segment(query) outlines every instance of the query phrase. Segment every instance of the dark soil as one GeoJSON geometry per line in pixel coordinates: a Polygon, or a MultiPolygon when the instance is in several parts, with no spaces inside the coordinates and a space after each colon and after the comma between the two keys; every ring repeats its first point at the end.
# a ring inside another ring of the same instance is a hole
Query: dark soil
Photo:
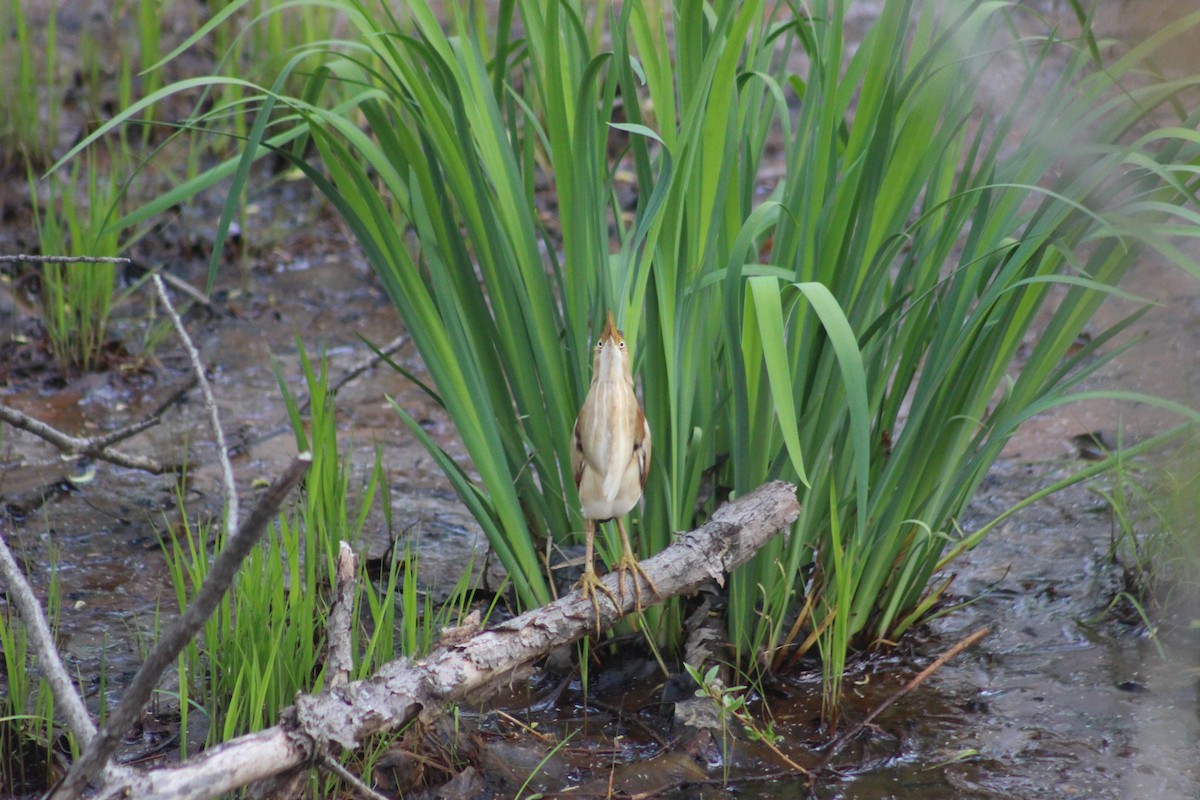
{"type": "MultiPolygon", "coordinates": [[[[1099,497],[1078,486],[1014,517],[956,563],[952,598],[963,604],[919,629],[895,650],[858,660],[846,680],[845,725],[860,719],[958,638],[985,624],[992,635],[893,707],[834,760],[835,776],[815,789],[819,798],[1196,797],[1200,792],[1200,688],[1194,671],[1198,644],[1185,622],[1196,615],[1175,609],[1185,624],[1163,627],[1164,657],[1135,606],[1112,601],[1137,583],[1131,564],[1112,559],[1111,514],[1099,497]]],[[[193,389],[171,404],[159,425],[120,445],[123,449],[189,465],[184,482],[82,459],[65,460],[39,438],[7,426],[0,430],[0,528],[43,598],[52,572],[62,590],[59,646],[97,711],[103,662],[110,708],[138,665],[158,612],[171,613],[174,601],[158,539],[184,503],[189,515],[216,515],[220,506],[219,477],[201,403],[193,389]]],[[[423,732],[420,761],[399,747],[372,777],[384,792],[454,780],[462,798],[477,790],[512,795],[536,772],[525,791],[572,796],[794,797],[806,787],[762,747],[731,728],[728,739],[691,739],[685,748],[661,695],[667,679],[638,647],[625,647],[621,658],[601,651],[586,693],[576,674],[550,671],[482,710],[463,709],[464,730],[423,732]]],[[[267,164],[254,178],[246,220],[228,249],[208,305],[188,305],[185,320],[209,373],[232,449],[239,488],[249,497],[254,481],[271,478],[296,451],[272,365],[277,362],[293,391],[302,394],[297,337],[309,353],[327,352],[335,377],[370,355],[361,338],[383,345],[404,328],[340,221],[306,185],[275,174],[267,164]]],[[[75,436],[93,435],[135,422],[190,384],[187,362],[169,332],[148,347],[146,333],[161,324],[146,289],[136,290],[119,310],[112,345],[96,373],[63,372],[50,358],[36,310],[36,270],[6,264],[0,279],[0,401],[75,436]]],[[[422,582],[432,590],[447,585],[471,553],[486,565],[486,543],[430,457],[404,429],[384,398],[391,397],[417,417],[440,444],[461,455],[454,430],[428,397],[404,377],[377,365],[345,385],[336,401],[359,482],[382,447],[397,530],[421,533],[422,582]]],[[[1010,445],[961,526],[972,531],[1031,492],[1081,464],[1080,437],[1099,432],[1108,444],[1136,442],[1175,423],[1169,414],[1094,401],[1033,420],[1010,445]]],[[[1095,384],[1151,392],[1191,403],[1200,393],[1200,292],[1194,277],[1149,259],[1135,274],[1131,289],[1160,303],[1136,331],[1144,340],[1106,370],[1095,384]]],[[[222,195],[214,192],[170,214],[132,249],[131,256],[203,289],[222,195]]],[[[811,764],[822,741],[819,675],[810,665],[764,686],[755,710],[769,712],[786,752],[811,764]]],[[[11,169],[0,178],[0,254],[36,253],[29,193],[23,172],[11,169]]],[[[86,127],[87,112],[68,108],[65,142],[86,127]]],[[[407,370],[424,374],[412,347],[404,345],[395,357],[407,370]]],[[[152,734],[129,747],[133,753],[162,749],[152,734]]],[[[394,543],[379,533],[365,546],[377,554],[394,543]]],[[[149,197],[162,183],[153,171],[139,190],[149,197]]],[[[1122,309],[1114,302],[1096,325],[1118,318],[1122,309]]],[[[66,34],[94,21],[82,13],[66,34]]]]}

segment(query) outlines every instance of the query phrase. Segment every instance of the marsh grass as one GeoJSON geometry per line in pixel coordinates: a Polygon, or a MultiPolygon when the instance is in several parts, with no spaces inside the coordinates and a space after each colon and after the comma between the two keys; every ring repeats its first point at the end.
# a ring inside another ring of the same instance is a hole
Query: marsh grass
{"type": "Polygon", "coordinates": [[[1113,619],[1142,627],[1160,653],[1166,657],[1180,630],[1195,629],[1200,597],[1194,577],[1200,572],[1197,544],[1197,485],[1200,481],[1195,455],[1195,433],[1145,455],[1133,452],[1120,441],[1108,458],[1114,466],[1091,483],[1088,489],[1101,499],[1110,513],[1111,536],[1108,562],[1120,579],[1108,607],[1092,623],[1113,619]]]}
{"type": "MultiPolygon", "coordinates": [[[[65,752],[73,757],[78,757],[78,748],[73,736],[58,729],[55,724],[54,698],[48,682],[37,668],[36,660],[29,651],[27,631],[23,621],[16,617],[10,604],[0,611],[0,654],[7,685],[0,701],[0,791],[10,797],[43,791],[52,784],[57,768],[57,759],[65,752]]],[[[61,605],[61,592],[57,578],[55,549],[51,543],[47,611],[47,617],[51,631],[57,631],[61,605]]]]}
{"type": "MultiPolygon", "coordinates": [[[[124,75],[126,70],[140,73],[142,81],[140,91],[143,96],[157,91],[162,86],[162,72],[151,68],[161,61],[161,40],[163,4],[160,0],[136,0],[137,5],[136,18],[136,26],[138,37],[138,54],[136,70],[128,70],[131,60],[123,53],[121,57],[122,65],[122,85],[130,82],[124,75]]],[[[143,116],[143,121],[150,124],[154,121],[155,108],[147,108],[143,116]]],[[[142,142],[145,146],[152,128],[149,124],[143,127],[142,142]]],[[[121,107],[127,106],[128,102],[122,102],[121,107]]]]}
{"type": "MultiPolygon", "coordinates": [[[[306,437],[300,449],[312,448],[314,464],[307,480],[303,504],[295,511],[281,514],[263,542],[253,550],[226,601],[207,622],[202,640],[191,643],[182,658],[180,683],[187,695],[180,702],[194,701],[209,720],[209,745],[275,723],[279,711],[291,703],[297,692],[318,689],[322,684],[324,627],[331,595],[329,579],[340,539],[355,541],[347,506],[348,479],[341,466],[333,408],[315,398],[312,413],[312,435],[306,437]]],[[[179,609],[186,608],[188,595],[205,579],[210,562],[208,541],[215,528],[190,523],[184,514],[180,525],[163,540],[179,609]]],[[[363,496],[364,509],[371,504],[378,476],[372,476],[363,496]]],[[[214,551],[221,549],[223,534],[215,534],[214,551]]]]}
{"type": "MultiPolygon", "coordinates": [[[[208,720],[208,745],[274,724],[298,692],[317,692],[325,683],[326,626],[333,589],[331,585],[340,541],[359,543],[371,510],[381,503],[389,528],[390,516],[382,457],[379,453],[367,480],[352,497],[349,468],[339,444],[335,403],[328,389],[326,359],[315,368],[301,345],[300,360],[309,402],[306,416],[280,374],[280,382],[300,449],[314,454],[301,503],[292,511],[280,515],[272,531],[249,556],[229,596],[205,626],[203,637],[188,646],[179,662],[182,739],[186,744],[191,715],[199,711],[208,720]]],[[[437,604],[416,585],[417,555],[406,549],[391,559],[379,584],[372,579],[365,563],[360,563],[351,621],[352,679],[366,678],[398,655],[416,657],[430,651],[442,626],[457,624],[472,602],[470,564],[444,604],[437,604]]],[[[210,562],[209,539],[215,552],[223,544],[212,526],[192,524],[185,516],[162,542],[179,608],[186,608],[188,595],[204,580],[210,562]]],[[[354,757],[367,760],[380,756],[375,742],[354,757]]]]}
{"type": "Polygon", "coordinates": [[[0,62],[5,65],[5,79],[0,82],[0,168],[19,167],[23,160],[42,168],[53,162],[59,118],[64,88],[58,72],[59,63],[56,4],[51,2],[47,26],[39,38],[27,9],[21,0],[0,0],[0,62]]]}
{"type": "Polygon", "coordinates": [[[1163,533],[1163,549],[1170,557],[1167,574],[1171,580],[1185,590],[1189,585],[1196,586],[1189,580],[1200,568],[1200,466],[1197,462],[1197,438],[1193,438],[1177,449],[1168,458],[1158,459],[1159,467],[1150,486],[1154,519],[1161,522],[1156,529],[1163,533]]]}
{"type": "MultiPolygon", "coordinates": [[[[848,48],[842,2],[811,18],[797,3],[628,4],[589,16],[581,4],[504,0],[486,22],[476,4],[410,3],[402,19],[381,4],[336,0],[348,34],[297,50],[267,87],[221,76],[183,81],[132,104],[81,147],[175,92],[236,85],[253,116],[242,155],[134,213],[142,216],[227,177],[239,196],[252,161],[271,151],[305,172],[346,221],[400,313],[431,375],[428,391],[450,416],[471,459],[470,470],[441,449],[401,407],[400,418],[436,459],[484,529],[524,607],[551,596],[538,555],[546,542],[576,540],[583,526],[569,468],[572,423],[588,383],[594,326],[612,308],[630,343],[654,440],[654,459],[635,526],[642,556],[659,550],[724,500],[777,477],[798,482],[804,511],[788,537],[777,539],[730,580],[728,626],[742,664],[771,670],[817,646],[823,660],[829,716],[836,707],[845,660],[854,649],[891,643],[934,608],[946,581],[934,577],[968,542],[953,523],[1021,421],[1087,393],[1076,388],[1118,350],[1112,342],[1137,319],[1132,315],[1075,351],[1076,335],[1146,247],[1194,269],[1174,239],[1198,235],[1195,115],[1174,100],[1196,80],[1162,81],[1141,71],[1156,46],[1196,27],[1195,14],[1098,67],[1102,50],[1078,4],[1080,34],[1014,38],[1021,7],[977,2],[887,2],[856,48],[848,48]],[[1012,95],[989,100],[984,77],[998,70],[1017,77],[1012,95]],[[759,169],[770,160],[783,165],[770,180],[759,169]],[[552,187],[553,213],[538,185],[552,187]]],[[[647,610],[648,629],[669,645],[681,629],[678,601],[647,610]]],[[[216,34],[249,2],[234,2],[175,52],[216,34]]]]}
{"type": "MultiPolygon", "coordinates": [[[[114,23],[108,32],[97,37],[91,24],[79,26],[79,41],[73,48],[69,33],[62,38],[68,47],[60,49],[60,13],[66,11],[68,29],[78,25],[78,13],[62,0],[53,0],[47,4],[31,4],[16,0],[0,1],[0,63],[5,64],[4,79],[0,84],[0,167],[31,165],[40,172],[55,161],[62,126],[69,98],[78,88],[88,115],[98,115],[113,91],[119,108],[131,103],[135,90],[144,95],[161,87],[161,73],[149,72],[139,78],[140,70],[159,61],[161,29],[158,0],[121,0],[111,10],[114,23]],[[137,47],[118,39],[118,20],[127,13],[130,3],[136,4],[135,23],[137,47]],[[115,72],[116,87],[110,85],[108,70],[115,72]],[[72,87],[72,75],[79,86],[72,87]]],[[[147,110],[144,120],[153,121],[154,108],[147,110]]]]}
{"type": "MultiPolygon", "coordinates": [[[[46,179],[47,196],[45,203],[33,202],[34,224],[41,253],[49,255],[111,257],[118,255],[121,249],[118,231],[111,227],[121,196],[121,186],[110,173],[102,173],[90,159],[75,162],[67,176],[55,172],[46,179]]],[[[96,366],[106,343],[116,284],[116,266],[111,263],[61,263],[44,265],[41,282],[42,318],[53,354],[60,367],[90,369],[96,366]]],[[[40,183],[31,171],[29,177],[31,195],[36,198],[40,183]]]]}

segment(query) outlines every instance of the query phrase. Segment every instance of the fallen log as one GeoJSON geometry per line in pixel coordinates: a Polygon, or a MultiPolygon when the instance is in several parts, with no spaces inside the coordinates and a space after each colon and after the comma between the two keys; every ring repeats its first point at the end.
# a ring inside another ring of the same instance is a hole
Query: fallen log
{"type": "MultiPolygon", "coordinates": [[[[188,800],[205,800],[318,761],[333,747],[355,748],[373,734],[397,729],[418,718],[431,721],[448,705],[499,682],[554,649],[584,637],[598,628],[591,602],[576,591],[558,600],[464,639],[460,630],[453,643],[442,646],[418,661],[400,659],[387,663],[371,678],[298,698],[275,727],[234,739],[181,764],[144,772],[124,770],[112,775],[99,792],[99,797],[188,800]]],[[[659,591],[658,600],[692,592],[709,579],[723,580],[724,574],[749,560],[762,546],[798,517],[799,506],[793,485],[774,481],[718,509],[707,524],[689,533],[641,565],[659,591]]],[[[600,604],[600,626],[605,628],[633,609],[635,598],[629,591],[617,608],[605,598],[600,604]]],[[[617,597],[616,575],[607,575],[603,581],[617,597]]]]}

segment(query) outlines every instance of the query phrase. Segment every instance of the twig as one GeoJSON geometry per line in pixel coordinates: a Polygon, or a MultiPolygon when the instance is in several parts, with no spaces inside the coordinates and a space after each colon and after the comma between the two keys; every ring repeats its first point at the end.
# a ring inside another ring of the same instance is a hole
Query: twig
{"type": "Polygon", "coordinates": [[[126,730],[135,722],[163,672],[201,629],[232,582],[242,562],[265,530],[292,489],[299,483],[311,464],[313,456],[306,452],[298,455],[283,474],[263,493],[242,526],[226,542],[225,546],[214,560],[209,574],[184,612],[153,648],[138,671],[120,703],[112,712],[103,728],[92,738],[83,754],[51,797],[74,799],[78,798],[89,782],[106,763],[126,730]]]}
{"type": "MultiPolygon", "coordinates": [[[[100,436],[83,439],[70,436],[15,409],[0,405],[0,418],[14,426],[38,436],[68,454],[78,453],[103,460],[121,466],[157,474],[180,471],[181,465],[164,465],[151,458],[131,455],[109,449],[109,445],[131,437],[158,423],[162,412],[192,385],[189,384],[173,394],[146,418],[116,431],[100,436]]],[[[65,256],[37,256],[20,254],[0,256],[0,263],[109,263],[132,264],[132,259],[120,257],[65,256]]],[[[173,320],[179,320],[167,301],[173,320]]],[[[186,335],[179,324],[177,328],[186,341],[186,335]]]]}
{"type": "MultiPolygon", "coordinates": [[[[336,394],[342,387],[379,363],[403,347],[409,340],[408,334],[400,334],[376,352],[374,351],[346,370],[331,386],[330,392],[336,394]]],[[[302,410],[306,409],[312,398],[307,398],[301,405],[302,410]]]]}
{"type": "Polygon", "coordinates": [[[226,510],[226,537],[232,537],[237,529],[239,515],[237,491],[231,463],[228,455],[224,433],[215,400],[198,354],[180,318],[172,305],[160,276],[156,273],[152,278],[156,291],[184,346],[201,389],[217,448],[217,454],[222,470],[226,510]]]}
{"type": "Polygon", "coordinates": [[[853,728],[838,736],[827,746],[827,753],[813,773],[819,772],[827,767],[831,761],[846,744],[857,736],[881,714],[894,703],[911,692],[954,657],[990,633],[989,627],[983,627],[970,634],[950,648],[919,673],[906,684],[877,707],[853,728]]]}
{"type": "Polygon", "coordinates": [[[86,743],[96,734],[96,728],[89,715],[81,697],[66,671],[55,646],[51,632],[37,600],[5,541],[4,535],[0,532],[0,574],[4,577],[9,597],[14,600],[26,627],[41,669],[48,681],[56,704],[71,731],[80,743],[86,743]]]}
{"type": "Polygon", "coordinates": [[[0,256],[0,263],[31,263],[48,264],[71,263],[106,263],[123,264],[132,267],[143,275],[148,273],[161,274],[164,280],[174,288],[205,307],[212,308],[211,300],[202,292],[184,280],[169,273],[161,273],[155,268],[149,267],[128,257],[61,256],[29,255],[20,254],[14,255],[0,256]]]}
{"type": "Polygon", "coordinates": [[[180,465],[164,464],[148,457],[128,454],[108,447],[106,441],[111,435],[83,439],[66,434],[51,426],[6,405],[0,403],[0,419],[15,427],[31,433],[48,442],[66,454],[80,454],[99,459],[120,466],[156,474],[179,471],[180,465]]]}
{"type": "Polygon", "coordinates": [[[161,417],[169,407],[178,401],[182,396],[196,385],[197,380],[193,374],[170,394],[160,401],[156,408],[149,415],[143,419],[119,429],[93,438],[96,444],[100,446],[107,446],[129,438],[161,422],[161,417]]]}
{"type": "MultiPolygon", "coordinates": [[[[19,254],[0,256],[0,263],[31,263],[48,264],[71,263],[110,263],[130,266],[143,275],[154,272],[154,269],[127,257],[62,256],[30,255],[19,254]]],[[[178,290],[204,306],[211,308],[211,302],[206,295],[182,279],[169,273],[163,273],[165,281],[178,290]]]]}
{"type": "MultiPolygon", "coordinates": [[[[160,423],[164,413],[197,383],[193,375],[157,405],[144,419],[107,433],[83,439],[64,433],[42,421],[0,403],[0,419],[53,445],[65,453],[77,453],[128,468],[144,470],[157,475],[164,473],[177,473],[181,468],[181,464],[160,464],[153,459],[140,456],[131,456],[116,450],[108,450],[108,446],[132,437],[160,423]]],[[[37,462],[22,462],[23,467],[30,467],[53,464],[52,460],[43,463],[37,462]]]]}
{"type": "Polygon", "coordinates": [[[129,265],[132,271],[139,273],[139,278],[147,279],[154,274],[158,274],[172,288],[188,297],[194,302],[212,311],[213,307],[211,299],[201,290],[179,277],[158,267],[151,267],[138,261],[132,261],[129,265]]]}
{"type": "Polygon", "coordinates": [[[330,688],[336,688],[348,684],[352,666],[351,627],[351,618],[358,558],[347,542],[341,541],[336,566],[336,596],[329,615],[327,657],[326,665],[330,688]]]}
{"type": "MultiPolygon", "coordinates": [[[[374,677],[316,695],[298,697],[294,707],[283,713],[279,727],[211,749],[199,761],[145,774],[145,781],[135,786],[107,786],[103,797],[131,796],[183,800],[211,797],[302,764],[331,745],[354,748],[367,736],[401,727],[419,717],[429,721],[449,704],[475,695],[479,690],[507,681],[535,659],[591,633],[596,628],[595,607],[578,590],[557,601],[504,622],[463,642],[441,647],[418,661],[396,660],[382,667],[374,677]]],[[[658,600],[696,590],[699,585],[742,564],[800,514],[794,486],[777,482],[764,486],[715,511],[709,522],[642,563],[658,591],[658,600]]],[[[629,592],[614,604],[600,604],[601,626],[611,625],[618,617],[634,611],[635,597],[629,592]]],[[[616,596],[617,576],[611,574],[602,579],[616,596]]]]}
{"type": "MultiPolygon", "coordinates": [[[[381,667],[373,677],[314,695],[299,695],[294,706],[282,712],[279,725],[220,744],[181,764],[140,773],[133,779],[107,782],[98,796],[100,800],[135,797],[145,800],[205,800],[314,762],[331,746],[357,748],[368,736],[396,729],[420,718],[429,723],[449,705],[510,680],[536,659],[595,631],[594,606],[577,590],[555,602],[499,624],[463,642],[439,647],[420,660],[397,659],[381,667]]],[[[642,564],[658,591],[657,601],[692,591],[714,577],[742,565],[800,514],[794,486],[774,481],[716,510],[708,523],[678,540],[642,564]]],[[[634,611],[635,597],[628,592],[616,606],[601,603],[602,626],[611,625],[617,617],[634,611]]],[[[616,596],[617,576],[611,574],[602,579],[616,596]]]]}
{"type": "Polygon", "coordinates": [[[0,263],[48,263],[52,264],[65,263],[110,263],[127,264],[131,263],[131,259],[123,257],[66,256],[47,256],[18,254],[16,255],[0,255],[0,263]]]}
{"type": "Polygon", "coordinates": [[[391,800],[384,795],[377,792],[338,762],[335,758],[327,754],[321,759],[321,766],[337,775],[344,781],[358,794],[371,800],[391,800]]]}
{"type": "MultiPolygon", "coordinates": [[[[408,334],[401,334],[380,349],[364,357],[345,371],[330,385],[329,394],[334,395],[344,386],[404,346],[409,340],[408,334]]],[[[289,420],[272,427],[240,442],[235,448],[247,448],[292,430],[289,420]]],[[[301,413],[307,412],[311,404],[311,395],[306,395],[297,407],[301,413]]]]}

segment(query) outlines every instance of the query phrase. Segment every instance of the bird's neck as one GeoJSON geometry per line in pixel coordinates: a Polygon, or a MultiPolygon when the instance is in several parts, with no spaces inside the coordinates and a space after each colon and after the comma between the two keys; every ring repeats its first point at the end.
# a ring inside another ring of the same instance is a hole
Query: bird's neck
{"type": "Polygon", "coordinates": [[[605,352],[597,357],[592,380],[593,385],[600,383],[632,385],[632,377],[627,364],[617,355],[610,357],[605,352]]]}

